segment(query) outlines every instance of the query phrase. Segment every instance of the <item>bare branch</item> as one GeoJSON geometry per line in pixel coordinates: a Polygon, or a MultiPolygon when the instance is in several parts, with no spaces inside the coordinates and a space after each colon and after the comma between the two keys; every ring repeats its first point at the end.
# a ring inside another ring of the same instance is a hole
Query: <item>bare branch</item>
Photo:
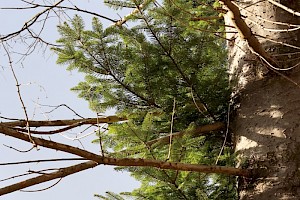
{"type": "MultiPolygon", "coordinates": [[[[90,160],[94,160],[97,155],[95,154],[72,146],[59,143],[58,143],[40,138],[35,137],[31,137],[31,138],[35,143],[37,145],[45,147],[52,149],[69,153],[85,158],[86,158],[90,160]]],[[[1,133],[7,135],[5,136],[9,136],[25,141],[30,142],[30,140],[29,136],[20,132],[14,130],[5,126],[1,126],[0,124],[0,131],[1,133]]]]}
{"type": "MultiPolygon", "coordinates": [[[[113,123],[128,120],[125,118],[114,116],[106,116],[108,117],[96,118],[74,119],[68,120],[59,120],[39,121],[29,121],[31,127],[35,127],[50,126],[70,126],[76,123],[81,123],[81,125],[91,124],[104,123],[113,123]]],[[[26,121],[24,120],[19,120],[21,121],[7,122],[0,122],[0,126],[14,127],[18,126],[19,127],[26,127],[26,121]]]]}
{"type": "Polygon", "coordinates": [[[37,174],[42,174],[42,172],[47,171],[51,171],[58,170],[56,167],[55,169],[53,168],[51,169],[47,169],[39,170],[38,172],[30,170],[27,171],[27,173],[17,175],[9,177],[10,178],[1,179],[0,182],[1,182],[17,178],[24,176],[26,176],[31,174],[35,174],[39,173],[37,174]]]}
{"type": "Polygon", "coordinates": [[[48,8],[38,13],[29,20],[25,22],[22,28],[17,31],[13,32],[2,37],[0,37],[0,40],[4,40],[14,37],[18,35],[29,28],[30,27],[35,24],[35,23],[38,19],[41,16],[45,13],[46,13],[52,9],[57,6],[65,0],[61,0],[52,5],[48,8]]]}
{"type": "Polygon", "coordinates": [[[71,111],[77,116],[81,118],[85,118],[83,116],[79,114],[73,109],[69,106],[65,104],[61,104],[56,106],[47,105],[39,104],[41,106],[50,107],[54,108],[53,109],[45,113],[50,113],[61,107],[65,107],[69,110],[71,111]]]}
{"type": "MultiPolygon", "coordinates": [[[[84,13],[99,17],[105,19],[114,23],[118,22],[116,21],[118,20],[114,20],[108,17],[101,15],[97,13],[82,9],[81,9],[74,5],[74,9],[73,7],[63,6],[58,5],[54,7],[56,8],[70,10],[71,10],[84,13]]],[[[26,3],[27,3],[34,6],[31,7],[39,7],[49,8],[53,7],[49,5],[44,5],[31,2],[26,1],[26,3]]]]}
{"type": "Polygon", "coordinates": [[[89,162],[82,163],[61,169],[55,172],[39,176],[22,181],[2,188],[0,188],[0,196],[19,190],[28,187],[52,180],[59,178],[62,178],[75,173],[91,168],[97,166],[97,163],[93,161],[87,161],[89,162]]]}
{"type": "Polygon", "coordinates": [[[86,160],[88,159],[82,158],[61,158],[59,159],[48,159],[34,160],[22,161],[18,162],[14,162],[0,163],[0,166],[14,165],[25,164],[34,163],[49,162],[53,162],[68,161],[86,160]]]}
{"type": "MultiPolygon", "coordinates": [[[[30,139],[31,137],[30,128],[28,115],[27,112],[24,101],[23,100],[20,89],[20,85],[17,77],[13,67],[12,60],[10,54],[8,50],[5,46],[3,42],[2,45],[7,55],[9,63],[10,68],[13,75],[14,79],[16,83],[17,91],[18,96],[22,106],[23,111],[24,111],[26,122],[26,126],[27,132],[29,136],[30,139]]],[[[32,139],[31,142],[35,148],[36,145],[32,139]]]]}
{"type": "Polygon", "coordinates": [[[251,171],[234,168],[230,167],[218,166],[208,166],[192,164],[175,163],[159,161],[155,160],[139,159],[119,159],[102,157],[97,155],[97,157],[100,157],[99,162],[91,161],[60,169],[59,171],[51,173],[46,174],[23,181],[0,189],[0,196],[6,194],[28,187],[59,178],[62,178],[75,173],[94,167],[100,164],[108,165],[123,166],[141,166],[143,167],[148,166],[155,167],[161,169],[167,169],[187,171],[193,171],[207,173],[222,173],[239,176],[247,176],[247,177],[251,176],[251,171]]]}
{"type": "MultiPolygon", "coordinates": [[[[81,122],[77,122],[79,123],[75,123],[71,125],[60,129],[48,131],[35,131],[31,130],[31,134],[35,134],[50,135],[59,133],[64,132],[68,130],[73,129],[82,125],[84,124],[81,122]]],[[[26,132],[26,129],[13,127],[13,129],[18,131],[25,132],[26,132]]]]}

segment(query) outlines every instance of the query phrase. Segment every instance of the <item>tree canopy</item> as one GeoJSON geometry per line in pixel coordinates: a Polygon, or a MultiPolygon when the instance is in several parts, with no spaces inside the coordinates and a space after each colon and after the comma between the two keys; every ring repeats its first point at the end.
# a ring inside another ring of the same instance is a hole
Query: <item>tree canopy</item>
{"type": "MultiPolygon", "coordinates": [[[[221,37],[223,33],[222,20],[218,18],[205,21],[192,21],[201,16],[217,16],[216,8],[209,2],[198,3],[191,1],[177,1],[176,4],[169,1],[164,1],[162,6],[158,6],[150,1],[145,3],[133,1],[119,2],[107,2],[115,8],[131,5],[138,8],[137,12],[129,16],[125,21],[132,22],[129,27],[121,26],[117,24],[104,28],[98,18],[93,18],[91,30],[86,30],[84,22],[80,16],[75,16],[70,23],[66,22],[58,28],[61,38],[57,41],[62,47],[52,48],[58,55],[57,63],[67,65],[69,70],[75,69],[86,74],[85,80],[72,89],[90,103],[90,108],[98,112],[103,112],[109,109],[115,109],[118,115],[127,119],[125,123],[116,123],[108,125],[108,131],[99,135],[99,139],[93,141],[101,143],[103,153],[109,157],[126,158],[139,158],[163,160],[196,164],[233,166],[234,162],[230,146],[222,147],[226,130],[223,125],[213,133],[209,131],[204,134],[194,134],[199,127],[220,122],[226,122],[230,91],[228,83],[228,76],[226,72],[226,51],[224,41],[221,37]],[[160,138],[171,135],[165,143],[160,143],[160,138]],[[176,138],[175,133],[185,133],[176,138]]],[[[124,194],[140,199],[236,199],[235,178],[218,175],[209,175],[201,173],[163,170],[159,171],[150,167],[141,168],[137,167],[120,167],[116,170],[127,170],[143,185],[131,193],[124,194]]],[[[121,196],[109,192],[107,197],[99,195],[102,199],[121,199],[121,196]]]]}

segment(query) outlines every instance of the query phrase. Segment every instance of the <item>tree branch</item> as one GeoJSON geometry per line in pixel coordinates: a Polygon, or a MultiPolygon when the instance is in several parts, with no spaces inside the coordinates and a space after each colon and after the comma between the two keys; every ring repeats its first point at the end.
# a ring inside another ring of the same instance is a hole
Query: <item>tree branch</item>
{"type": "Polygon", "coordinates": [[[37,163],[48,162],[52,162],[69,161],[76,161],[78,160],[83,161],[88,159],[82,158],[59,158],[57,159],[47,159],[35,160],[31,160],[15,162],[0,163],[0,166],[17,165],[27,164],[32,163],[37,163]]]}
{"type": "Polygon", "coordinates": [[[225,126],[225,124],[221,122],[217,122],[215,123],[206,125],[198,127],[194,130],[190,131],[185,131],[179,132],[162,137],[146,142],[146,144],[150,146],[150,147],[155,144],[155,146],[168,144],[170,140],[171,137],[174,138],[182,137],[187,134],[192,136],[193,137],[197,137],[209,132],[214,131],[220,130],[224,128],[225,126]]]}
{"type": "MultiPolygon", "coordinates": [[[[114,116],[106,116],[108,117],[98,118],[91,118],[81,119],[61,120],[39,121],[29,121],[30,126],[33,127],[52,126],[70,126],[76,124],[74,123],[78,123],[81,125],[89,124],[106,123],[113,123],[128,120],[125,118],[114,116]]],[[[8,122],[0,122],[0,126],[14,127],[17,126],[22,127],[26,127],[26,121],[24,120],[18,120],[20,121],[8,122]]]]}
{"type": "Polygon", "coordinates": [[[91,168],[92,168],[98,165],[96,162],[92,161],[87,161],[89,162],[82,163],[61,169],[57,171],[52,173],[46,174],[32,178],[7,186],[6,187],[0,188],[0,196],[19,190],[28,187],[35,185],[52,180],[59,178],[62,178],[75,173],[91,168]]]}
{"type": "MultiPolygon", "coordinates": [[[[55,142],[35,137],[30,138],[38,145],[48,148],[68,153],[82,157],[100,164],[118,166],[128,166],[153,167],[161,169],[166,169],[186,171],[192,171],[206,173],[217,173],[238,176],[244,176],[249,177],[252,175],[251,171],[242,169],[238,169],[233,167],[217,166],[209,166],[194,164],[187,164],[176,162],[167,162],[156,160],[136,158],[113,158],[101,156],[85,150],[68,145],[55,142]]],[[[24,141],[30,142],[29,136],[25,134],[16,131],[10,128],[0,125],[0,132],[6,135],[6,136],[10,136],[24,141]]]]}

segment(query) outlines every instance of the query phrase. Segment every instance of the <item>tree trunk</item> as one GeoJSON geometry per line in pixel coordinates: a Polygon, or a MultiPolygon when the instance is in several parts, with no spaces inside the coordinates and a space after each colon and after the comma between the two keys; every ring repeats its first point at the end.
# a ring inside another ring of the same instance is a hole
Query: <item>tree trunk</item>
{"type": "MultiPolygon", "coordinates": [[[[235,101],[234,107],[236,111],[230,126],[232,129],[239,160],[238,167],[250,169],[255,168],[261,169],[265,171],[265,178],[250,179],[242,178],[239,179],[239,191],[240,199],[278,200],[281,199],[300,199],[300,96],[300,87],[294,83],[300,83],[300,67],[287,71],[279,71],[282,75],[277,72],[272,71],[263,59],[253,53],[250,49],[246,38],[241,38],[242,33],[227,33],[229,60],[229,68],[232,83],[235,87],[233,96],[235,101]]],[[[265,51],[271,55],[273,60],[278,64],[276,67],[288,68],[300,62],[298,58],[300,54],[294,53],[300,50],[267,40],[266,38],[293,45],[299,46],[300,31],[290,31],[296,27],[280,24],[271,23],[272,21],[283,22],[289,24],[300,24],[300,18],[275,5],[267,1],[251,0],[242,0],[237,3],[242,17],[260,42],[265,51]],[[283,32],[278,32],[279,28],[287,30],[283,32]]],[[[299,12],[300,8],[300,4],[299,0],[281,0],[279,3],[286,6],[299,12]]],[[[226,25],[237,25],[231,20],[228,12],[225,17],[226,25]]],[[[226,31],[235,31],[237,29],[227,28],[226,31]]]]}

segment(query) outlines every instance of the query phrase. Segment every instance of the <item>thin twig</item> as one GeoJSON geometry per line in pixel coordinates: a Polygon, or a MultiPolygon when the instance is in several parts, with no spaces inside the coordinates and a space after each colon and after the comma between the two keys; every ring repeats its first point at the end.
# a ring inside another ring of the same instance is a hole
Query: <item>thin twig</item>
{"type": "Polygon", "coordinates": [[[39,105],[41,106],[48,107],[52,108],[50,107],[54,107],[53,109],[45,113],[50,113],[54,111],[60,107],[65,107],[71,111],[77,116],[84,119],[86,117],[84,117],[76,112],[76,111],[69,106],[65,104],[62,104],[55,106],[40,104],[39,105]]]}
{"type": "Polygon", "coordinates": [[[53,187],[59,183],[62,179],[62,176],[59,180],[50,186],[42,189],[36,190],[19,190],[22,192],[38,192],[47,190],[53,187]]]}
{"type": "Polygon", "coordinates": [[[256,18],[262,21],[274,24],[287,26],[288,27],[299,27],[299,25],[297,24],[292,24],[284,22],[274,21],[263,18],[244,8],[240,6],[234,2],[231,2],[241,10],[243,10],[256,18]]]}
{"type": "MultiPolygon", "coordinates": [[[[86,10],[81,9],[74,5],[73,4],[74,8],[73,7],[63,6],[58,5],[56,6],[55,7],[55,8],[62,9],[71,10],[84,13],[92,15],[98,17],[105,19],[114,23],[118,22],[117,21],[103,15],[101,15],[98,13],[86,10]]],[[[35,7],[51,8],[52,7],[51,5],[47,5],[39,4],[27,1],[23,1],[35,7]]],[[[12,7],[11,9],[13,9],[12,7]]]]}
{"type": "Polygon", "coordinates": [[[29,120],[26,108],[20,91],[20,85],[17,77],[12,64],[12,60],[10,54],[8,50],[4,44],[3,42],[2,45],[6,53],[8,58],[9,64],[11,70],[16,83],[17,91],[19,98],[20,101],[22,105],[23,110],[25,115],[26,123],[27,132],[29,136],[29,138],[34,147],[36,147],[36,146],[35,142],[31,139],[30,127],[29,120]]]}
{"type": "Polygon", "coordinates": [[[86,160],[88,159],[82,158],[60,158],[58,159],[49,159],[33,160],[24,161],[14,162],[0,163],[0,166],[12,165],[27,164],[33,163],[50,162],[54,162],[69,161],[86,160]]]}
{"type": "Polygon", "coordinates": [[[102,156],[105,156],[102,142],[101,129],[99,122],[99,116],[97,112],[97,119],[98,133],[99,141],[100,149],[102,156]]]}
{"type": "Polygon", "coordinates": [[[38,19],[40,16],[57,6],[65,0],[61,0],[57,2],[50,6],[46,9],[38,13],[29,20],[25,22],[22,28],[21,28],[17,31],[11,33],[4,36],[0,37],[0,40],[6,40],[10,38],[14,37],[18,35],[29,28],[30,27],[35,24],[35,23],[38,19]]]}
{"type": "Polygon", "coordinates": [[[300,85],[296,82],[290,78],[279,71],[278,71],[276,67],[275,67],[271,64],[263,57],[259,54],[254,51],[251,52],[253,53],[259,57],[263,62],[264,63],[266,63],[267,68],[271,70],[277,74],[277,75],[281,76],[287,80],[292,83],[299,88],[300,88],[300,85]]]}
{"type": "Polygon", "coordinates": [[[273,0],[267,0],[274,5],[275,5],[288,12],[295,16],[299,16],[298,17],[300,16],[300,12],[298,12],[286,6],[281,4],[281,3],[276,2],[273,0]]]}
{"type": "Polygon", "coordinates": [[[289,32],[296,31],[300,29],[300,26],[292,28],[286,27],[288,28],[280,29],[276,29],[266,28],[258,23],[256,21],[252,20],[251,19],[246,17],[245,20],[249,21],[254,24],[258,26],[262,29],[266,31],[273,32],[289,32]]]}
{"type": "MultiPolygon", "coordinates": [[[[50,135],[59,133],[64,132],[68,130],[73,129],[80,126],[84,124],[83,120],[82,122],[75,123],[71,125],[60,129],[48,131],[35,131],[31,130],[31,134],[35,134],[50,135]]],[[[22,128],[13,127],[13,129],[17,130],[21,132],[24,132],[27,131],[22,128]]]]}
{"type": "Polygon", "coordinates": [[[226,143],[229,130],[230,120],[230,108],[231,104],[228,105],[227,116],[227,122],[225,136],[221,149],[217,158],[215,162],[215,165],[217,165],[220,157],[225,147],[225,145],[226,143]]]}
{"type": "Polygon", "coordinates": [[[21,153],[25,153],[30,152],[33,148],[34,150],[35,146],[32,146],[30,149],[26,150],[20,150],[11,146],[10,146],[3,144],[5,147],[9,148],[21,153]]]}
{"type": "MultiPolygon", "coordinates": [[[[89,124],[89,125],[92,124],[92,125],[97,124],[97,119],[95,118],[87,118],[83,119],[79,119],[59,120],[39,121],[29,121],[31,127],[40,127],[44,126],[48,127],[61,126],[67,126],[72,125],[76,123],[82,123],[82,125],[89,124]]],[[[113,123],[128,120],[125,118],[114,116],[108,116],[106,117],[102,117],[98,119],[99,121],[99,123],[113,123]]],[[[24,120],[17,120],[19,121],[5,122],[0,122],[0,127],[1,125],[5,126],[10,127],[15,127],[17,126],[22,127],[26,127],[26,121],[24,120]]]]}
{"type": "Polygon", "coordinates": [[[171,155],[172,144],[173,128],[174,123],[174,119],[176,104],[176,99],[174,96],[173,108],[171,120],[170,134],[169,145],[168,155],[166,160],[169,160],[171,155]]]}
{"type": "MultiPolygon", "coordinates": [[[[193,93],[193,89],[191,87],[191,96],[194,104],[199,112],[204,115],[203,111],[202,110],[199,106],[196,101],[193,93]]],[[[205,110],[205,107],[204,108],[205,110]]]]}
{"type": "Polygon", "coordinates": [[[270,41],[274,43],[281,44],[281,45],[289,47],[300,50],[300,47],[298,46],[293,45],[286,43],[274,40],[267,37],[261,35],[255,34],[255,36],[257,36],[266,40],[270,41]]]}
{"type": "MultiPolygon", "coordinates": [[[[38,172],[36,172],[29,170],[28,169],[27,173],[23,173],[23,174],[16,175],[3,179],[0,180],[0,182],[2,182],[13,179],[29,175],[37,173],[38,172]]],[[[51,169],[44,169],[39,171],[39,174],[43,174],[40,172],[47,171],[51,171],[56,170],[58,169],[53,169],[53,168],[51,169]]]]}
{"type": "MultiPolygon", "coordinates": [[[[84,135],[80,137],[71,138],[71,137],[66,136],[62,134],[59,134],[62,136],[67,139],[74,141],[78,141],[83,138],[87,137],[97,132],[96,130],[93,131],[84,135]]],[[[101,126],[100,129],[105,125],[105,124],[101,126]]]]}

